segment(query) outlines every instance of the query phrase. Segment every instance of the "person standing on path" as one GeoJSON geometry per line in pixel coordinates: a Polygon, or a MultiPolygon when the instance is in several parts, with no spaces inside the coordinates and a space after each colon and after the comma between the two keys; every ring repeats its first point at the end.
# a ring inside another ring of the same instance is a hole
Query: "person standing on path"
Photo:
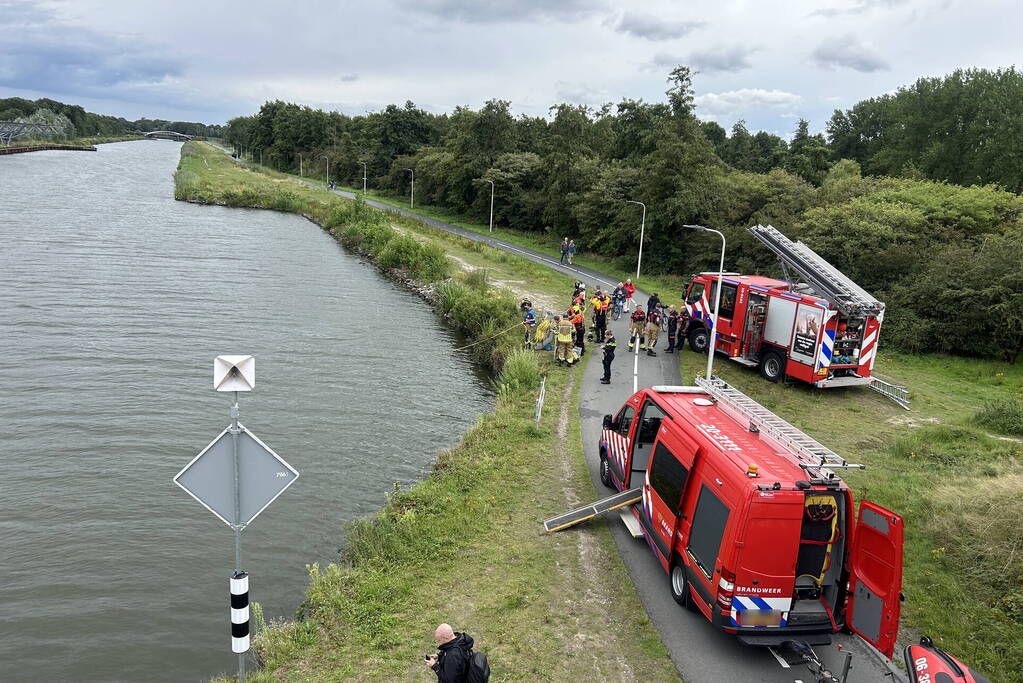
{"type": "Polygon", "coordinates": [[[627,311],[631,309],[633,300],[633,296],[636,290],[636,286],[632,283],[631,279],[627,279],[623,287],[625,291],[626,300],[625,309],[627,311]]]}
{"type": "Polygon", "coordinates": [[[643,310],[642,306],[637,306],[635,311],[630,317],[630,338],[628,346],[629,351],[633,350],[635,343],[638,339],[640,343],[640,349],[645,349],[645,344],[644,329],[646,321],[646,315],[643,310]]]}
{"type": "Polygon", "coordinates": [[[604,373],[600,381],[603,384],[610,384],[611,367],[615,357],[616,345],[616,340],[613,333],[611,333],[604,344],[604,353],[602,362],[604,373]]]}
{"type": "Polygon", "coordinates": [[[585,353],[585,317],[581,308],[572,316],[571,321],[575,330],[575,343],[580,349],[580,357],[585,353]]]}
{"type": "Polygon", "coordinates": [[[654,356],[658,355],[653,350],[659,335],[661,323],[661,312],[655,308],[647,312],[647,320],[645,330],[647,345],[647,356],[654,356]]]}
{"type": "Polygon", "coordinates": [[[573,240],[569,240],[568,259],[568,263],[569,265],[573,264],[573,259],[577,251],[577,248],[573,240]]]}
{"type": "Polygon", "coordinates": [[[560,247],[561,259],[561,264],[569,264],[569,251],[570,247],[568,238],[564,237],[560,247]]]}
{"type": "Polygon", "coordinates": [[[574,327],[570,321],[559,316],[555,316],[556,342],[556,349],[555,358],[557,366],[565,364],[571,366],[574,358],[574,352],[572,348],[574,335],[574,327]]]}
{"type": "Polygon", "coordinates": [[[608,306],[604,294],[599,291],[594,304],[594,317],[595,339],[596,343],[603,343],[605,338],[607,323],[608,306]]]}
{"type": "Polygon", "coordinates": [[[668,340],[669,346],[665,353],[675,353],[677,347],[680,351],[682,345],[677,343],[678,331],[681,317],[673,304],[668,307],[667,326],[668,340]]]}

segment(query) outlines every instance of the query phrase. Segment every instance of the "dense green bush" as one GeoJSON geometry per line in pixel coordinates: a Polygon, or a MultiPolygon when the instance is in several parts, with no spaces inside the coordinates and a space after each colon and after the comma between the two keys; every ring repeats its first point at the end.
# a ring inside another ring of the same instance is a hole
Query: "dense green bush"
{"type": "Polygon", "coordinates": [[[1023,436],[1023,398],[1015,398],[987,402],[982,409],[978,411],[974,419],[978,425],[1002,434],[1017,436],[1023,436]]]}

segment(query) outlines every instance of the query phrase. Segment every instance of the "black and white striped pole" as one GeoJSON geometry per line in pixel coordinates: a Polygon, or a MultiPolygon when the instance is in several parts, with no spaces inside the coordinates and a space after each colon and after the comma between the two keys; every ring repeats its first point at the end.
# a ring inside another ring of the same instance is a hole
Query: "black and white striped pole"
{"type": "Polygon", "coordinates": [[[244,656],[250,648],[250,620],[248,574],[237,570],[230,578],[232,651],[239,655],[239,672],[240,680],[244,681],[244,656]]]}
{"type": "Polygon", "coordinates": [[[233,530],[235,538],[235,570],[230,579],[232,652],[238,655],[239,683],[245,682],[245,658],[251,646],[248,574],[241,569],[241,532],[299,477],[299,473],[239,422],[238,392],[253,390],[255,380],[253,356],[217,356],[214,362],[214,388],[221,392],[234,392],[230,413],[231,423],[214,440],[174,477],[174,482],[193,497],[233,530]]]}

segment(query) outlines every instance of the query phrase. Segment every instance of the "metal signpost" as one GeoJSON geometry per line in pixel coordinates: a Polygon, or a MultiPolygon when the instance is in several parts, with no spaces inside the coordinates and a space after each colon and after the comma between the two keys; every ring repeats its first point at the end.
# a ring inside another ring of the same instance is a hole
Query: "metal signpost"
{"type": "Polygon", "coordinates": [[[239,422],[238,391],[251,391],[255,384],[254,356],[229,355],[217,357],[214,362],[214,388],[221,392],[233,392],[233,404],[230,411],[231,423],[175,476],[173,481],[232,529],[235,535],[235,570],[231,578],[232,649],[238,656],[240,683],[245,681],[245,654],[249,649],[248,574],[241,569],[241,532],[286,489],[298,478],[299,473],[239,422]]]}

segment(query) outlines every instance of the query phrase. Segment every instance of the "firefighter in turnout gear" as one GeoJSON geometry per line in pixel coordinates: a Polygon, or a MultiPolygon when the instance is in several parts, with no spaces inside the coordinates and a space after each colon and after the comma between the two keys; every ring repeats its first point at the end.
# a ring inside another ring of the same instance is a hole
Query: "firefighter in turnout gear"
{"type": "Polygon", "coordinates": [[[653,308],[647,315],[647,320],[645,330],[647,345],[647,356],[654,356],[658,355],[653,350],[657,340],[660,331],[661,319],[661,314],[659,310],[653,308]]]}
{"type": "Polygon", "coordinates": [[[573,346],[575,329],[573,324],[568,320],[556,315],[555,319],[556,333],[556,347],[555,360],[558,365],[566,364],[571,366],[574,360],[574,353],[573,346]]]}
{"type": "Polygon", "coordinates": [[[610,384],[610,379],[611,367],[614,360],[616,348],[616,341],[613,333],[610,333],[603,347],[604,352],[602,362],[604,373],[600,381],[603,384],[610,384]]]}
{"type": "Polygon", "coordinates": [[[630,340],[628,346],[629,351],[632,351],[638,338],[640,345],[640,349],[644,349],[645,345],[644,328],[646,320],[646,316],[641,305],[638,305],[630,317],[630,340]]]}

